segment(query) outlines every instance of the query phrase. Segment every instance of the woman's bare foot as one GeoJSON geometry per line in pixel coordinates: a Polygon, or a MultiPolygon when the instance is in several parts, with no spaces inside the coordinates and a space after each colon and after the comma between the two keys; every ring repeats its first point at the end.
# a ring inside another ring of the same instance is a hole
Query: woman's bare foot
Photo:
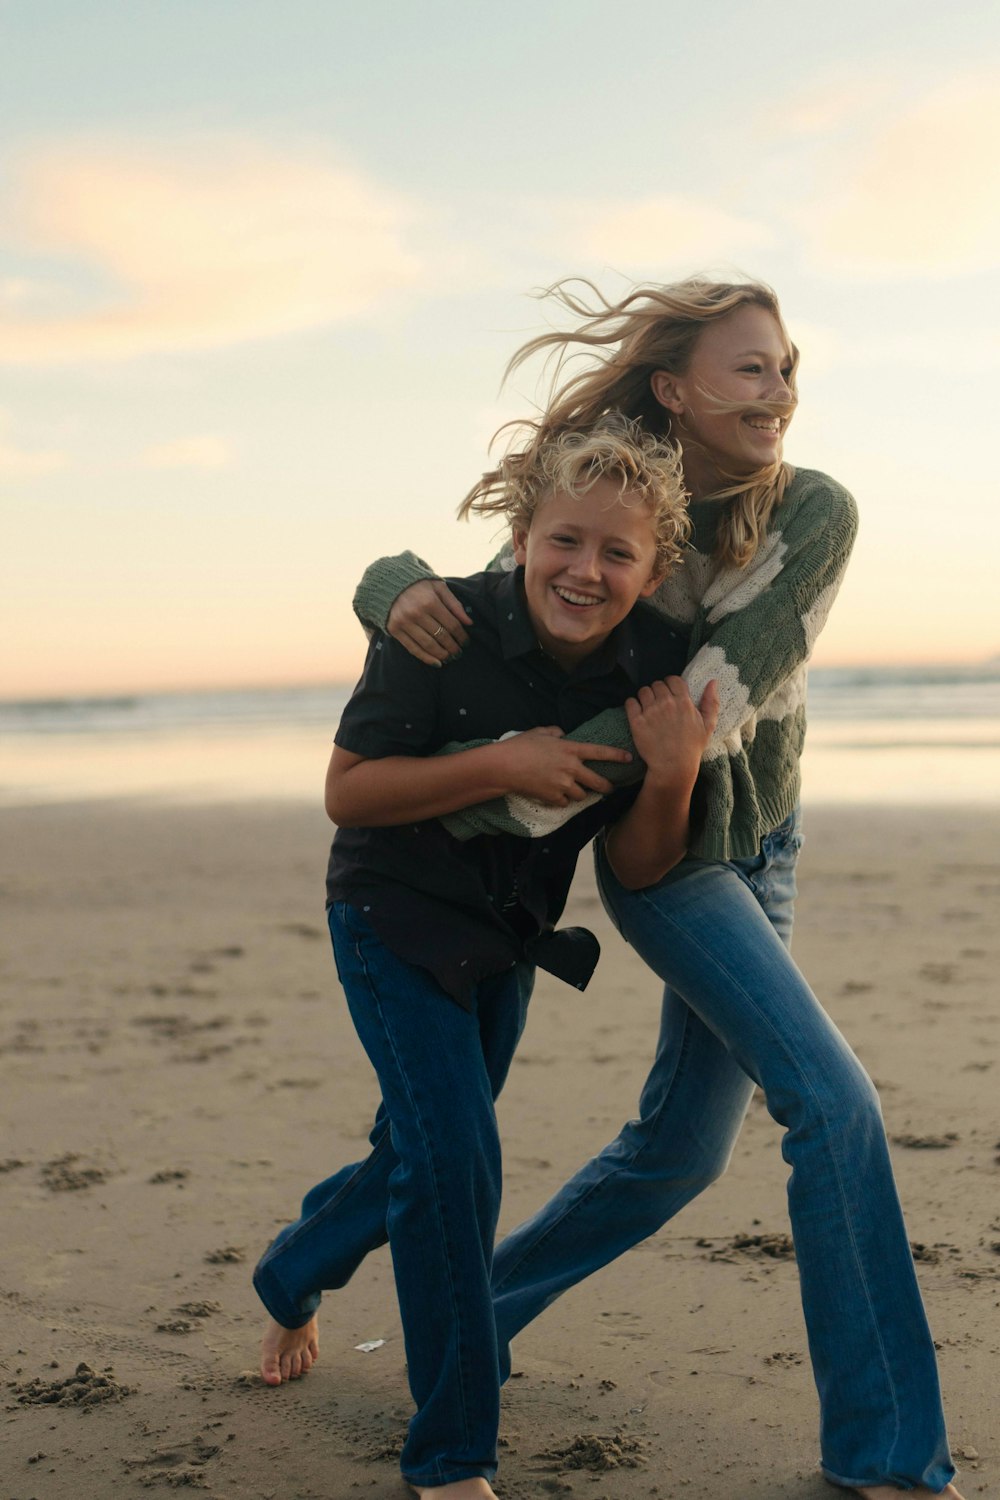
{"type": "MultiPolygon", "coordinates": [[[[887,1485],[858,1488],[856,1492],[867,1500],[898,1500],[903,1492],[895,1486],[887,1485]]],[[[939,1500],[964,1500],[958,1490],[950,1483],[942,1492],[933,1492],[925,1487],[921,1487],[905,1492],[911,1496],[931,1496],[938,1493],[939,1500]]]]}
{"type": "Polygon", "coordinates": [[[411,1486],[415,1494],[426,1500],[436,1500],[438,1496],[443,1500],[498,1500],[486,1478],[476,1477],[437,1487],[423,1487],[411,1486]]]}
{"type": "Polygon", "coordinates": [[[319,1358],[318,1319],[314,1315],[306,1325],[295,1329],[287,1329],[269,1317],[262,1340],[260,1369],[263,1380],[267,1385],[278,1386],[284,1381],[297,1378],[308,1371],[319,1358]]]}

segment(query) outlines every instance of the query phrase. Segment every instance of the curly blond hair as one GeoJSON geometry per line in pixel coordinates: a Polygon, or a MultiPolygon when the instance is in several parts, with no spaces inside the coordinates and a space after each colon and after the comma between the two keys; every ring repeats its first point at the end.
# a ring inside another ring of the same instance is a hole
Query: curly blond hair
{"type": "MultiPolygon", "coordinates": [[[[576,318],[575,328],[543,334],[526,343],[510,360],[504,380],[536,353],[547,353],[554,360],[548,404],[541,418],[504,425],[528,433],[528,443],[514,458],[530,467],[534,451],[560,434],[591,429],[612,410],[641,425],[647,434],[673,443],[670,414],[651,393],[651,375],[660,370],[683,375],[704,326],[750,304],[764,308],[783,326],[777,297],[770,287],[755,281],[723,283],[696,276],[671,285],[639,285],[618,302],[608,301],[593,283],[580,277],[558,282],[539,295],[551,298],[576,318]],[[597,359],[580,373],[560,382],[568,360],[591,354],[597,359]]],[[[780,460],[751,474],[727,474],[713,498],[728,502],[717,531],[715,558],[721,566],[743,567],[753,559],[775,506],[779,504],[794,470],[780,460]]],[[[780,416],[786,423],[794,409],[798,352],[793,346],[788,398],[781,403],[759,402],[738,409],[780,416]]],[[[467,515],[478,497],[498,488],[507,458],[469,493],[458,514],[467,515]]],[[[716,401],[719,410],[736,409],[735,404],[716,401]]]]}
{"type": "Polygon", "coordinates": [[[510,526],[527,529],[540,503],[556,492],[582,496],[602,478],[616,482],[622,504],[646,508],[653,524],[656,547],[654,574],[662,576],[678,561],[691,528],[678,445],[657,438],[636,421],[610,412],[594,427],[587,431],[563,430],[533,443],[528,449],[507,455],[493,472],[484,476],[458,508],[461,519],[473,514],[503,516],[510,526]]]}

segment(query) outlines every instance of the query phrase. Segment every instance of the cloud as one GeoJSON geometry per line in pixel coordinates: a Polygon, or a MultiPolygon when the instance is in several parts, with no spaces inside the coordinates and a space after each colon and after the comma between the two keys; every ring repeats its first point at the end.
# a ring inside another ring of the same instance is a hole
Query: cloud
{"type": "Polygon", "coordinates": [[[651,268],[660,276],[664,267],[715,265],[774,244],[774,233],[764,225],[684,194],[659,194],[631,200],[548,202],[557,220],[552,233],[562,254],[579,261],[585,258],[627,268],[651,268]]]}
{"type": "Polygon", "coordinates": [[[62,452],[21,449],[7,439],[6,434],[10,420],[0,412],[0,478],[8,480],[31,479],[66,468],[68,460],[62,452]]]}
{"type": "Polygon", "coordinates": [[[46,259],[50,278],[60,282],[53,300],[60,310],[41,315],[15,282],[0,301],[0,358],[13,363],[46,364],[79,360],[122,359],[158,352],[217,348],[248,340],[324,326],[365,312],[420,278],[422,267],[405,242],[414,206],[315,147],[281,150],[232,137],[210,137],[158,146],[66,143],[24,154],[17,160],[0,238],[46,259]]]}
{"type": "Polygon", "coordinates": [[[821,165],[816,189],[794,218],[807,241],[814,264],[822,270],[868,277],[941,277],[982,272],[1000,264],[1000,196],[997,167],[1000,144],[1000,70],[981,70],[950,78],[886,117],[870,119],[848,147],[841,147],[824,172],[821,165]]]}
{"type": "Polygon", "coordinates": [[[204,470],[220,470],[229,466],[232,457],[230,447],[223,438],[212,435],[202,435],[177,439],[166,443],[150,446],[140,455],[143,466],[156,469],[169,469],[190,468],[204,470]]]}

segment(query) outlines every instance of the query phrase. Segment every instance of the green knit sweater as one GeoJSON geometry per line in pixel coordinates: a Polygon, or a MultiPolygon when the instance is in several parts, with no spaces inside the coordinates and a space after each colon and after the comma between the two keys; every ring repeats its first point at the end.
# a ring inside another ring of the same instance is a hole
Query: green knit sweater
{"type": "MultiPolygon", "coordinates": [[[[717,569],[711,556],[722,502],[691,502],[692,547],[651,600],[676,627],[689,634],[689,660],[684,676],[696,702],[712,678],[718,683],[721,705],[718,726],[704,755],[700,777],[705,816],[690,852],[707,859],[750,857],[759,850],[762,838],[790,814],[800,795],[800,755],[805,737],[806,664],[841,582],[857,528],[857,511],[850,494],[833,480],[817,471],[797,470],[752,562],[746,568],[717,569]]],[[[540,837],[589,804],[587,800],[559,810],[513,795],[443,818],[448,829],[463,839],[481,832],[516,832],[528,837],[540,837]]],[[[435,574],[411,552],[377,561],[366,572],[354,598],[354,608],[365,627],[384,628],[391,605],[407,585],[435,574]]],[[[570,738],[633,748],[623,709],[614,709],[579,727],[570,738]]],[[[596,766],[608,779],[619,783],[642,774],[641,761],[629,766],[596,766]]],[[[514,566],[508,552],[490,566],[514,566]]]]}

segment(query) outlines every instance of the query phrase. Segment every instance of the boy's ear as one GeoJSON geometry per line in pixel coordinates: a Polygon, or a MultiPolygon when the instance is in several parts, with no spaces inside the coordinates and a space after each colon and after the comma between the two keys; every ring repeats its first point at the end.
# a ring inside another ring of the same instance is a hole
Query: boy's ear
{"type": "Polygon", "coordinates": [[[512,530],[512,539],[513,555],[516,563],[522,567],[526,564],[526,548],[528,529],[522,526],[514,526],[512,530]]]}
{"type": "Polygon", "coordinates": [[[659,404],[675,415],[682,415],[684,408],[683,399],[678,388],[677,377],[662,369],[654,372],[650,378],[650,386],[652,393],[659,404]]]}
{"type": "Polygon", "coordinates": [[[666,576],[666,570],[651,573],[650,577],[640,590],[639,597],[645,598],[650,596],[657,591],[666,576]]]}

